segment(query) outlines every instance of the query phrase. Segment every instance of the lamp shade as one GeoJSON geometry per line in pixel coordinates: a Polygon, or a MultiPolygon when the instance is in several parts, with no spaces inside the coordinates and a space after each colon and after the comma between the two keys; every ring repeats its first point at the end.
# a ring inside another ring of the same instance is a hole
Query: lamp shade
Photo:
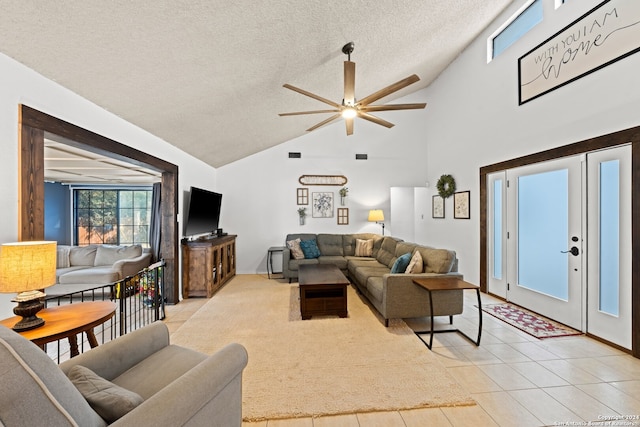
{"type": "Polygon", "coordinates": [[[368,221],[373,222],[385,221],[384,220],[384,215],[382,210],[378,209],[379,210],[370,210],[369,213],[368,217],[368,221]]]}
{"type": "Polygon", "coordinates": [[[17,293],[45,288],[56,283],[56,249],[57,243],[53,241],[30,241],[26,242],[7,243],[0,245],[0,292],[7,293],[17,293]]]}

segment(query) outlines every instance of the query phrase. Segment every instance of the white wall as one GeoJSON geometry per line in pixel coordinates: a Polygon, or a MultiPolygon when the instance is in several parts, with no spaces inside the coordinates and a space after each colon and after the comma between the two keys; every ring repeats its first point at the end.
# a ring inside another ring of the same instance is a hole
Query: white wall
{"type": "Polygon", "coordinates": [[[427,226],[432,245],[455,248],[460,259],[460,267],[466,278],[476,283],[479,279],[479,169],[483,166],[640,125],[640,86],[637,78],[640,67],[640,53],[630,56],[521,106],[518,105],[517,59],[601,2],[594,0],[570,1],[555,11],[553,0],[545,0],[544,21],[490,63],[486,64],[486,38],[522,5],[524,1],[518,0],[454,62],[424,94],[431,108],[426,119],[426,140],[428,145],[427,168],[432,191],[436,194],[435,183],[442,174],[453,174],[458,190],[471,190],[471,220],[453,220],[453,198],[446,199],[447,218],[443,220],[428,219],[427,226]]]}
{"type": "MultiPolygon", "coordinates": [[[[24,104],[104,136],[178,165],[180,174],[179,181],[180,188],[188,190],[190,185],[213,189],[215,186],[216,170],[158,138],[112,114],[0,53],[0,75],[2,79],[0,86],[0,148],[3,154],[0,158],[0,198],[3,202],[2,222],[0,220],[0,243],[17,241],[18,234],[18,104],[24,104]]],[[[13,295],[0,294],[0,318],[11,316],[12,307],[16,304],[9,302],[13,295]]],[[[178,210],[182,211],[182,199],[178,210]]]]}

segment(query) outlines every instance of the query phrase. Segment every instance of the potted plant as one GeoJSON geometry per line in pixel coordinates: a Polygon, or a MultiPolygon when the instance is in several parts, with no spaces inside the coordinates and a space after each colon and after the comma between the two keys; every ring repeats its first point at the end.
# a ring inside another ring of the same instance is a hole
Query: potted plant
{"type": "Polygon", "coordinates": [[[305,223],[306,212],[306,208],[303,207],[298,209],[298,212],[300,225],[304,225],[305,223]]]}
{"type": "Polygon", "coordinates": [[[341,198],[341,205],[345,206],[345,201],[349,191],[348,187],[344,187],[339,190],[339,194],[341,198]]]}

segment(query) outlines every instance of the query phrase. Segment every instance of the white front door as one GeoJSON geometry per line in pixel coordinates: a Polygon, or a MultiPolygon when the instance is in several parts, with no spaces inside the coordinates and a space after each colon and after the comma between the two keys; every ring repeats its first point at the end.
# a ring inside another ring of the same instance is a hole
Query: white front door
{"type": "Polygon", "coordinates": [[[580,330],[583,328],[582,291],[583,270],[582,209],[582,163],[580,155],[518,168],[507,171],[507,253],[507,299],[538,313],[580,330]]]}
{"type": "Polygon", "coordinates": [[[631,350],[631,231],[631,146],[625,146],[588,154],[587,158],[588,196],[588,236],[587,325],[587,332],[631,350]]]}

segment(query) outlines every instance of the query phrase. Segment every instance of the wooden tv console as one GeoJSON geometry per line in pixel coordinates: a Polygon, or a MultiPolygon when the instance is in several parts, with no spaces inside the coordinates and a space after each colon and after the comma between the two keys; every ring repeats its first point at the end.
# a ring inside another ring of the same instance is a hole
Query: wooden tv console
{"type": "Polygon", "coordinates": [[[182,242],[182,288],[184,298],[195,297],[205,297],[209,298],[225,284],[236,273],[236,235],[229,235],[220,237],[182,242]]]}

